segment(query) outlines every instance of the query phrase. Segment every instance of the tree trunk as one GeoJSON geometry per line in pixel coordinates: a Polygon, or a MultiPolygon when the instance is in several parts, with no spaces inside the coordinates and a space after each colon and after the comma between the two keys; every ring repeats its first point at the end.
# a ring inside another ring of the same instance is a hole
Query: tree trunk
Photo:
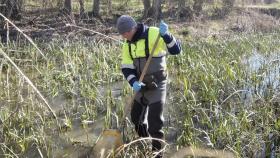
{"type": "Polygon", "coordinates": [[[186,6],[185,0],[179,0],[178,5],[178,10],[179,14],[185,14],[186,6]]]}
{"type": "Polygon", "coordinates": [[[46,8],[47,7],[47,3],[46,0],[42,0],[42,4],[43,8],[46,8]]]}
{"type": "Polygon", "coordinates": [[[151,8],[151,1],[149,0],[141,0],[143,1],[144,9],[143,18],[147,18],[149,15],[149,11],[151,8]]]}
{"type": "MultiPolygon", "coordinates": [[[[6,0],[0,0],[0,13],[4,15],[5,15],[6,6],[5,1],[6,0]]],[[[2,19],[1,17],[0,20],[2,19]]]]}
{"type": "Polygon", "coordinates": [[[203,7],[204,0],[194,0],[193,10],[197,17],[198,16],[199,16],[202,10],[202,5],[203,7]]]}
{"type": "Polygon", "coordinates": [[[70,15],[72,14],[72,9],[71,0],[65,0],[64,3],[64,9],[65,9],[67,14],[70,15]]]}
{"type": "Polygon", "coordinates": [[[10,19],[16,20],[20,20],[21,19],[21,15],[20,15],[22,7],[23,1],[21,0],[1,0],[0,3],[1,1],[0,11],[3,15],[10,19]]]}
{"type": "Polygon", "coordinates": [[[186,4],[185,0],[179,0],[178,5],[178,10],[177,14],[178,18],[185,18],[190,21],[193,20],[193,11],[191,7],[186,5],[186,4]]]}
{"type": "Polygon", "coordinates": [[[100,15],[99,16],[100,6],[100,0],[94,0],[93,5],[93,12],[92,10],[93,16],[99,17],[100,15]]]}
{"type": "Polygon", "coordinates": [[[107,0],[108,4],[108,16],[111,12],[112,14],[112,0],[107,0]]]}
{"type": "Polygon", "coordinates": [[[153,17],[153,18],[157,20],[158,19],[160,19],[161,15],[161,6],[162,0],[154,0],[152,1],[152,5],[151,6],[151,1],[149,0],[143,0],[144,7],[144,11],[143,18],[153,17]]]}
{"type": "Polygon", "coordinates": [[[79,0],[80,8],[80,18],[84,18],[85,16],[84,2],[84,0],[79,0]]]}
{"type": "Polygon", "coordinates": [[[153,9],[153,15],[154,19],[158,20],[159,19],[161,18],[161,6],[162,0],[153,0],[152,11],[153,9]]]}
{"type": "MultiPolygon", "coordinates": [[[[0,0],[0,13],[4,15],[5,15],[5,9],[6,9],[5,5],[4,0],[0,0]]],[[[5,23],[3,18],[1,16],[0,19],[0,29],[1,31],[4,27],[5,23]]],[[[0,33],[0,38],[1,36],[3,40],[3,38],[1,32],[0,33]]]]}

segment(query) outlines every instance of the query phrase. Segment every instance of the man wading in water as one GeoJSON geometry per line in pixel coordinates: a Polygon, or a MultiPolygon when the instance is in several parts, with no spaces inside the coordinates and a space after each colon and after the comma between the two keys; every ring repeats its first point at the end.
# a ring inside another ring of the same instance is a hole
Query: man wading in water
{"type": "MultiPolygon", "coordinates": [[[[159,28],[155,27],[149,27],[141,23],[137,24],[131,16],[123,15],[117,19],[117,30],[126,40],[123,45],[122,52],[122,73],[133,89],[137,93],[131,110],[131,119],[135,126],[135,129],[140,137],[146,137],[151,136],[152,138],[163,139],[164,135],[162,130],[164,118],[163,117],[163,109],[166,99],[167,71],[166,73],[166,57],[167,53],[174,55],[181,53],[181,45],[168,31],[168,25],[162,21],[161,22],[159,28]],[[160,38],[149,66],[142,83],[138,81],[141,74],[151,51],[155,43],[157,36],[160,32],[160,38]],[[143,122],[147,118],[147,123],[143,122]],[[168,53],[166,50],[167,47],[168,53]]],[[[161,142],[157,140],[152,140],[152,151],[159,151],[162,147],[161,142]]],[[[158,158],[162,157],[162,153],[155,156],[158,158]]]]}

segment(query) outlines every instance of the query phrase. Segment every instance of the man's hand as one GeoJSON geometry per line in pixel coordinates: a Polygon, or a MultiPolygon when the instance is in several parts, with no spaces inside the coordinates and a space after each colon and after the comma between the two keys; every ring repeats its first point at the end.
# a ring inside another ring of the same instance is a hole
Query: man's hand
{"type": "Polygon", "coordinates": [[[133,90],[137,92],[140,91],[143,86],[145,86],[145,84],[141,82],[135,81],[133,84],[133,90]]]}
{"type": "Polygon", "coordinates": [[[161,36],[163,36],[168,33],[168,26],[163,20],[160,22],[159,31],[161,36]]]}

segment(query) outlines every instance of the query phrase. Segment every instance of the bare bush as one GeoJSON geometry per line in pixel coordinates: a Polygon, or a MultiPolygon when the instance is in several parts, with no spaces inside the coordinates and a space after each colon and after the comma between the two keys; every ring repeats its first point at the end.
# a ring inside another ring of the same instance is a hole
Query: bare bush
{"type": "Polygon", "coordinates": [[[274,18],[274,17],[267,15],[254,11],[247,11],[249,12],[245,12],[242,14],[230,16],[228,20],[227,20],[229,25],[229,29],[233,31],[242,32],[268,32],[272,30],[278,30],[279,26],[279,21],[274,18]]]}

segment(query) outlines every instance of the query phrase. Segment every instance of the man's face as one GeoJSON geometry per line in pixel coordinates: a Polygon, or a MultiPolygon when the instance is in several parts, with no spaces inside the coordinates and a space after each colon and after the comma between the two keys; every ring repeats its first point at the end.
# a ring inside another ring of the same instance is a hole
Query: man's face
{"type": "Polygon", "coordinates": [[[133,29],[129,31],[122,34],[121,34],[123,38],[128,39],[126,40],[131,41],[135,32],[135,29],[133,29]]]}

